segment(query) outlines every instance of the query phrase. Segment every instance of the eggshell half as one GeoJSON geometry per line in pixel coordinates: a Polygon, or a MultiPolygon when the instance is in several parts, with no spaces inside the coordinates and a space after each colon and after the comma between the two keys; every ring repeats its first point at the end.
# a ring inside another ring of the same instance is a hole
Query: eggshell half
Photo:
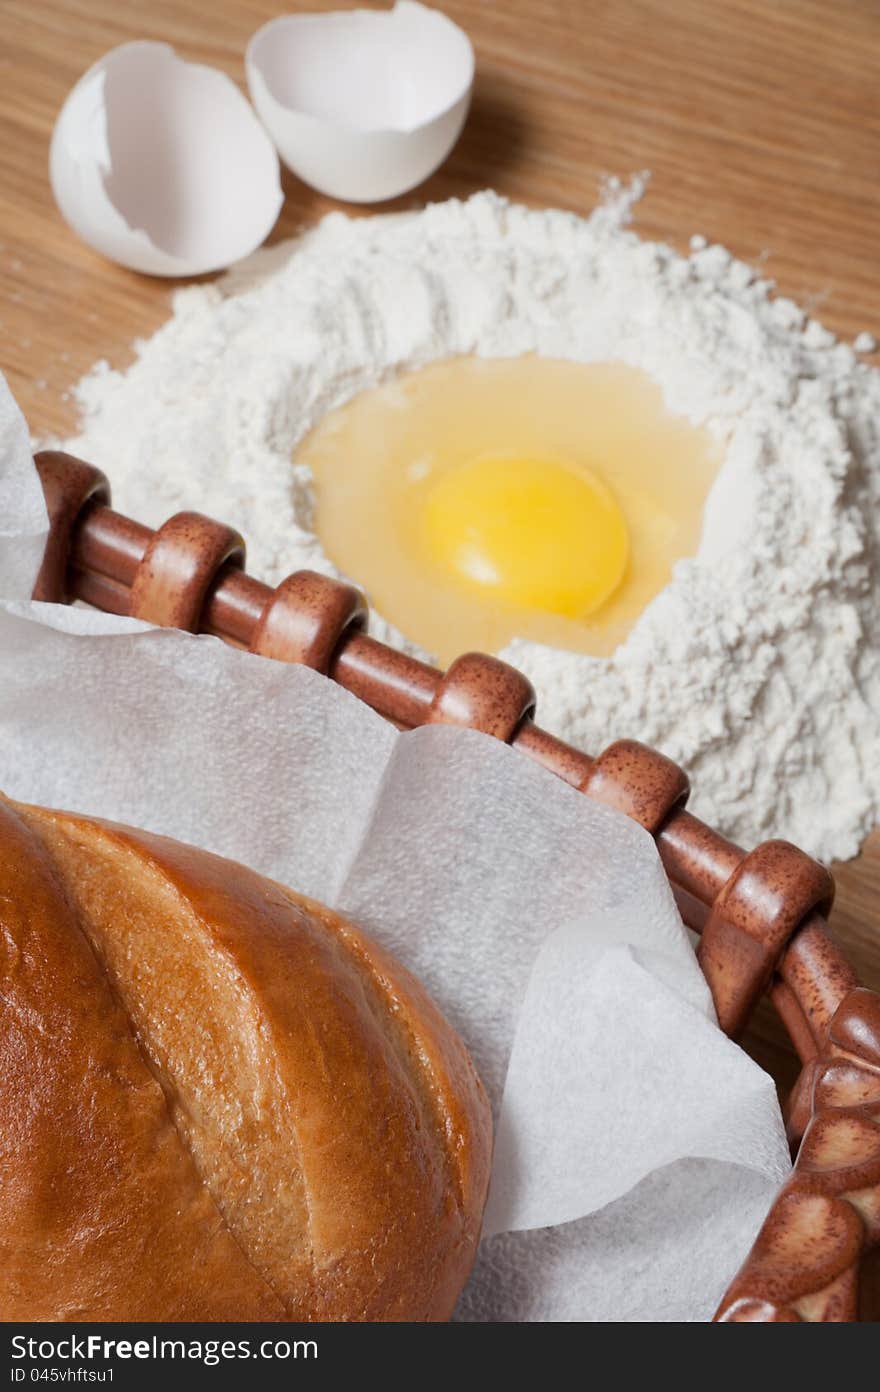
{"type": "Polygon", "coordinates": [[[456,142],[468,113],[474,77],[474,52],[467,35],[443,14],[410,0],[400,0],[391,11],[355,11],[285,16],[269,22],[251,39],[246,56],[247,79],[252,100],[287,166],[310,186],[333,197],[354,202],[371,202],[392,198],[418,185],[443,162],[456,142]]]}
{"type": "Polygon", "coordinates": [[[277,153],[246,99],[222,72],[182,60],[169,45],[144,41],[122,45],[101,58],[72,89],[57,119],[50,148],[50,180],[62,216],[86,243],[109,258],[137,271],[163,276],[187,276],[220,269],[245,256],[262,243],[275,222],[282,202],[277,153]]]}

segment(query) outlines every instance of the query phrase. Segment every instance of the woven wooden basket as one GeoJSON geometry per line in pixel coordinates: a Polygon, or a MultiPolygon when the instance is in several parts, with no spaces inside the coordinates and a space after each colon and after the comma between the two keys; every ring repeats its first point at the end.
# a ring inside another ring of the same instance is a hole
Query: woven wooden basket
{"type": "Polygon", "coordinates": [[[593,759],[537,727],[534,691],[524,675],[489,655],[465,654],[442,673],[367,636],[365,601],[356,589],[311,572],[294,573],[273,590],[244,572],[245,544],[233,529],[195,513],[177,514],[155,532],[111,510],[108,480],[98,469],[59,452],[36,455],[52,527],[34,598],[61,603],[79,599],[101,609],[220,638],[265,657],[308,665],[340,683],[402,729],[438,721],[472,727],[505,741],[586,794],[627,813],[653,834],[685,921],[702,936],[697,955],[712,992],[721,1027],[734,1038],[742,1032],[758,999],[768,992],[804,1065],[787,1105],[787,1123],[797,1162],[715,1317],[722,1321],[845,1321],[859,1318],[863,1260],[880,1246],[880,996],[860,986],[825,923],[835,888],[829,870],[785,841],[769,841],[746,853],[686,811],[689,784],[685,772],[664,756],[631,740],[620,740],[593,759]]]}

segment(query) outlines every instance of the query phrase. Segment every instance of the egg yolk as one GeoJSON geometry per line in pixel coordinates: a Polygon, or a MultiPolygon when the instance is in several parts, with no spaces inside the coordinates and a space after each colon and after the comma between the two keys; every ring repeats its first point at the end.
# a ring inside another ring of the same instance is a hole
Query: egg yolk
{"type": "Polygon", "coordinates": [[[619,587],[627,567],[630,543],[623,515],[609,488],[590,470],[554,460],[498,454],[463,460],[439,477],[424,500],[423,526],[427,552],[434,565],[497,601],[574,619],[593,614],[619,587]]]}

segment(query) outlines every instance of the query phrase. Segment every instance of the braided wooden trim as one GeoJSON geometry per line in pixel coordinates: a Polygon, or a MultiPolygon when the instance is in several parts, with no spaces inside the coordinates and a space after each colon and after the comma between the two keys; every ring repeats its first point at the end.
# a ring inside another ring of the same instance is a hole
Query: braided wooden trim
{"type": "Polygon", "coordinates": [[[223,567],[227,565],[243,567],[246,548],[240,536],[230,528],[197,513],[183,512],[171,517],[152,537],[138,566],[129,598],[129,614],[159,626],[175,627],[190,632],[198,632],[208,590],[223,567]]]}
{"type": "Polygon", "coordinates": [[[834,881],[826,868],[785,841],[767,841],[745,856],[714,901],[698,948],[698,958],[712,990],[722,1028],[732,1036],[738,1036],[746,1025],[758,998],[765,992],[787,942],[814,910],[826,918],[834,898],[834,881]]]}
{"type": "Polygon", "coordinates": [[[871,1037],[870,1057],[850,1048],[847,1069],[875,1076],[878,997],[861,989],[824,923],[834,886],[826,869],[787,843],[769,842],[749,855],[686,811],[688,778],[670,759],[631,740],[618,741],[594,759],[534,724],[535,693],[521,673],[490,656],[466,653],[444,674],[367,636],[364,599],[351,587],[310,572],[298,572],[273,590],[244,572],[244,545],[234,531],[197,514],[179,514],[156,533],[110,509],[108,480],[94,467],[56,452],[36,456],[50,514],[51,536],[34,597],[60,603],[76,597],[103,609],[208,633],[267,657],[305,663],[331,677],[403,729],[437,721],[468,726],[504,740],[579,790],[627,813],[653,834],[685,920],[707,936],[700,956],[724,1029],[741,1031],[758,996],[768,991],[806,1068],[792,1102],[791,1121],[796,1139],[806,1127],[797,1173],[782,1195],[719,1315],[726,1319],[838,1318],[854,1309],[857,1255],[873,1238],[875,1227],[857,1213],[848,1187],[834,1194],[832,1172],[850,1182],[866,1155],[875,1113],[857,1126],[848,1113],[831,1128],[832,1147],[819,1143],[828,1128],[813,1131],[828,1108],[824,1068],[839,1043],[845,1017],[853,1038],[871,1037]],[[819,1273],[812,1260],[817,1225],[835,1254],[819,1273]],[[807,1171],[824,1176],[821,1195],[803,1191],[807,1171]],[[768,1279],[771,1246],[777,1275],[768,1279]],[[793,1295],[780,1296],[784,1274],[793,1295]],[[816,1215],[829,1214],[827,1232],[816,1215]]]}
{"type": "Polygon", "coordinates": [[[689,780],[683,770],[667,757],[632,740],[620,740],[605,749],[594,761],[580,789],[591,797],[626,814],[654,835],[658,835],[672,814],[686,804],[690,790],[689,780]]]}
{"type": "Polygon", "coordinates": [[[821,1054],[804,1070],[805,1086],[810,1094],[811,1113],[790,1180],[784,1185],[746,1261],[721,1303],[715,1319],[722,1322],[852,1321],[858,1318],[859,1270],[863,1255],[880,1244],[880,995],[859,987],[848,994],[831,1020],[821,1054]]]}
{"type": "Polygon", "coordinates": [[[350,629],[366,629],[367,609],[363,597],[356,589],[311,572],[301,571],[290,576],[280,584],[264,609],[251,637],[250,650],[262,656],[301,663],[327,675],[342,639],[350,629]]]}
{"type": "Polygon", "coordinates": [[[530,681],[508,664],[483,654],[470,653],[460,657],[453,662],[438,684],[426,723],[447,723],[475,729],[506,742],[511,742],[522,722],[535,710],[536,696],[530,681]]]}

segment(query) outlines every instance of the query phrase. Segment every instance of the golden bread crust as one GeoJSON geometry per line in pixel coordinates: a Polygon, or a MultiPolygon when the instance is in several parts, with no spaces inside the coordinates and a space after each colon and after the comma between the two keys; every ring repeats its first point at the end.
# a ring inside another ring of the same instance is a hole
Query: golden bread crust
{"type": "Polygon", "coordinates": [[[489,1173],[491,1128],[486,1098],[463,1045],[412,977],[345,920],[240,866],[173,841],[82,817],[0,802],[0,979],[4,980],[0,1040],[0,1316],[7,1319],[447,1319],[473,1262],[489,1173]]]}

